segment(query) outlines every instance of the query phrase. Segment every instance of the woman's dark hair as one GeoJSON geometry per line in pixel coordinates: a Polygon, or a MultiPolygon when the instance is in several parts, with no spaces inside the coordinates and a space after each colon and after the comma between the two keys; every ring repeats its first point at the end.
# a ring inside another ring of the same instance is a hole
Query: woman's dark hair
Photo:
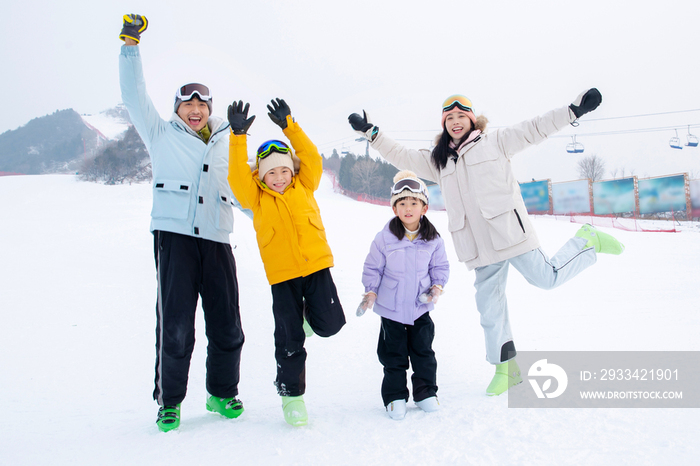
{"type": "MultiPolygon", "coordinates": [[[[440,235],[432,223],[428,220],[427,216],[422,216],[419,228],[418,237],[426,241],[431,241],[440,235]]],[[[389,229],[399,240],[403,239],[406,233],[406,230],[401,220],[397,215],[391,221],[389,225],[389,229]]]]}
{"type": "MultiPolygon", "coordinates": [[[[431,160],[436,169],[440,170],[444,169],[450,157],[458,157],[457,151],[450,146],[452,139],[443,125],[443,130],[438,141],[431,154],[431,160]]],[[[461,144],[461,143],[467,139],[473,130],[474,125],[472,123],[472,127],[469,132],[462,137],[457,145],[458,148],[461,144]]]]}

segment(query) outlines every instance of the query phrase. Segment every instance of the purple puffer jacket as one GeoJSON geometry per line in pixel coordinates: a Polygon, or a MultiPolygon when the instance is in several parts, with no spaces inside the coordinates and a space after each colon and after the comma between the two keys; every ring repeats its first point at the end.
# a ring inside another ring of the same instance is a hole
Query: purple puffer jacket
{"type": "Polygon", "coordinates": [[[415,320],[435,307],[432,303],[421,303],[418,299],[419,295],[428,292],[433,285],[445,285],[449,277],[449,265],[446,254],[443,239],[439,237],[428,242],[418,238],[412,242],[406,238],[399,240],[390,231],[388,222],[383,229],[376,235],[364,264],[362,280],[366,292],[372,291],[378,294],[373,311],[381,316],[408,325],[413,325],[415,320]]]}

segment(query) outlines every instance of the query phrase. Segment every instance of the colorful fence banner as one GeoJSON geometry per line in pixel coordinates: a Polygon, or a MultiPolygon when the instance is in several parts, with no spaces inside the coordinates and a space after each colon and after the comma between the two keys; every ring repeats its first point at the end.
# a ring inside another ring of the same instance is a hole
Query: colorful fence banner
{"type": "Polygon", "coordinates": [[[591,208],[590,205],[589,180],[580,180],[570,182],[558,183],[552,184],[553,214],[590,213],[591,208]]]}
{"type": "Polygon", "coordinates": [[[593,183],[593,193],[594,215],[607,215],[620,213],[635,212],[635,199],[634,178],[628,178],[619,180],[603,181],[593,183]]]}
{"type": "Polygon", "coordinates": [[[639,214],[647,214],[661,212],[669,212],[686,211],[686,205],[685,179],[684,175],[674,175],[676,176],[663,177],[638,180],[639,214]]]}
{"type": "Polygon", "coordinates": [[[520,184],[521,193],[527,209],[528,213],[541,212],[549,212],[550,208],[549,188],[549,184],[548,180],[544,180],[540,181],[536,181],[520,184]]]}

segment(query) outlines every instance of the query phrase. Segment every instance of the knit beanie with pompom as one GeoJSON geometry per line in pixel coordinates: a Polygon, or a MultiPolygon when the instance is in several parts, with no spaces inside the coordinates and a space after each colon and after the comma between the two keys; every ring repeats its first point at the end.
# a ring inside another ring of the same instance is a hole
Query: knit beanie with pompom
{"type": "Polygon", "coordinates": [[[390,201],[391,208],[392,206],[393,208],[396,202],[403,198],[410,197],[416,198],[422,201],[425,205],[429,204],[427,187],[423,181],[419,179],[414,172],[407,170],[397,172],[393,179],[394,184],[392,187],[392,195],[390,201]],[[399,193],[394,193],[394,188],[398,182],[405,179],[416,180],[422,188],[422,192],[416,193],[407,188],[402,189],[399,193]]]}

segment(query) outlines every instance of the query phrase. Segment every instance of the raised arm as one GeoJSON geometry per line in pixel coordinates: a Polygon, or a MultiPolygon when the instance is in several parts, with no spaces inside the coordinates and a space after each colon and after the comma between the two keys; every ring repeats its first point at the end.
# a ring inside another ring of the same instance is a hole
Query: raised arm
{"type": "Polygon", "coordinates": [[[228,108],[228,118],[231,130],[229,142],[229,167],[228,182],[235,197],[244,209],[253,209],[259,202],[259,188],[255,182],[248,162],[247,143],[247,131],[253,123],[255,116],[248,117],[249,103],[244,105],[242,101],[234,102],[228,108]]]}
{"type": "Polygon", "coordinates": [[[130,14],[123,17],[124,22],[120,37],[124,42],[119,59],[119,69],[122,100],[128,111],[131,119],[149,151],[152,142],[156,135],[164,130],[166,123],[159,115],[147,93],[139,48],[140,34],[146,30],[148,22],[144,16],[130,14]]]}
{"type": "Polygon", "coordinates": [[[271,101],[271,105],[266,106],[269,111],[268,115],[272,121],[280,127],[294,148],[295,154],[300,160],[301,164],[297,177],[304,186],[313,191],[317,190],[320,183],[323,171],[322,163],[322,159],[316,147],[306,135],[292,117],[290,108],[284,100],[278,98],[271,101]]]}
{"type": "Polygon", "coordinates": [[[350,124],[357,133],[369,140],[372,148],[376,150],[388,161],[396,167],[400,169],[407,169],[412,171],[421,178],[436,182],[439,180],[439,173],[435,167],[431,164],[431,151],[426,149],[419,150],[409,149],[398,143],[380,131],[378,127],[372,124],[367,114],[364,110],[362,116],[356,113],[350,115],[348,119],[350,124]]]}
{"type": "Polygon", "coordinates": [[[602,101],[602,97],[598,89],[593,88],[581,93],[570,105],[557,109],[507,128],[501,129],[496,132],[499,148],[509,158],[516,153],[532,145],[536,145],[567,126],[569,124],[576,126],[578,118],[596,109],[602,101]]]}

